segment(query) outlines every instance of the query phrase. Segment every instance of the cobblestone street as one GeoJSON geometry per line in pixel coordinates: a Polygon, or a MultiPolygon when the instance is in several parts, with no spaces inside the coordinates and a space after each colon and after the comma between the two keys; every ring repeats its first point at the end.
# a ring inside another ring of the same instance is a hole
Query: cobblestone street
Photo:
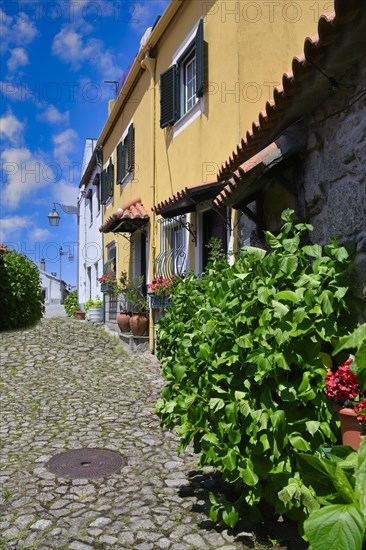
{"type": "Polygon", "coordinates": [[[37,327],[22,331],[1,333],[2,402],[1,503],[1,548],[84,550],[113,548],[118,549],[150,550],[170,548],[175,550],[202,549],[232,550],[245,547],[241,539],[231,537],[227,532],[212,529],[203,508],[206,502],[199,495],[210,482],[197,472],[196,457],[187,451],[180,459],[177,455],[177,439],[175,435],[160,430],[158,418],[154,414],[154,406],[162,385],[158,362],[148,355],[128,356],[114,339],[101,330],[66,318],[43,319],[37,327]],[[72,479],[57,477],[45,467],[50,458],[66,450],[94,447],[119,451],[127,460],[127,466],[107,477],[94,479],[72,479]]]}

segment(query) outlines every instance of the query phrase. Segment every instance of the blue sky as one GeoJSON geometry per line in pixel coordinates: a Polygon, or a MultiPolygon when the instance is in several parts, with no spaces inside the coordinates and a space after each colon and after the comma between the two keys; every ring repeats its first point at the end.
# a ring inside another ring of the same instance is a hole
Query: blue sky
{"type": "Polygon", "coordinates": [[[76,216],[65,214],[57,207],[61,217],[59,228],[50,228],[47,217],[53,202],[75,205],[86,138],[97,138],[106,120],[108,100],[114,97],[114,85],[105,84],[103,80],[118,80],[131,63],[139,48],[140,40],[147,27],[152,25],[168,4],[168,0],[142,0],[135,2],[123,0],[109,0],[3,1],[0,5],[1,66],[0,83],[1,118],[0,125],[1,186],[0,191],[0,241],[25,254],[39,265],[40,258],[46,258],[46,270],[59,272],[59,246],[65,250],[74,249],[75,261],[69,262],[65,256],[62,261],[62,277],[69,284],[76,285],[76,255],[77,229],[76,216]]]}

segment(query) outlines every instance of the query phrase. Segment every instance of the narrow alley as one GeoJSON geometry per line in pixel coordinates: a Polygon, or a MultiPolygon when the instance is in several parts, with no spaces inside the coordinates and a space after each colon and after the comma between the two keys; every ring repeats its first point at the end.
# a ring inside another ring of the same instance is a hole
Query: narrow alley
{"type": "Polygon", "coordinates": [[[174,550],[203,549],[207,548],[229,550],[246,548],[241,537],[231,537],[226,531],[214,530],[204,510],[208,508],[207,489],[213,481],[197,472],[196,457],[188,452],[181,457],[177,457],[177,440],[174,434],[160,431],[158,418],[154,415],[154,406],[162,385],[157,360],[149,355],[129,356],[120,348],[118,341],[99,329],[65,318],[44,319],[33,329],[1,333],[2,400],[1,503],[0,548],[84,550],[113,548],[118,549],[150,550],[169,548],[174,550]],[[54,456],[67,451],[87,448],[117,451],[124,461],[117,471],[104,477],[74,478],[57,476],[48,469],[48,461],[54,456]]]}

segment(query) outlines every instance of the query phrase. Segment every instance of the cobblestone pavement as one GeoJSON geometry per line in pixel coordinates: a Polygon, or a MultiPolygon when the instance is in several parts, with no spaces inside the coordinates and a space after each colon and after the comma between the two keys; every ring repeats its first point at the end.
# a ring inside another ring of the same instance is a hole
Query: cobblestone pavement
{"type": "Polygon", "coordinates": [[[2,404],[1,513],[1,549],[60,549],[65,550],[118,549],[151,550],[160,549],[189,550],[246,548],[242,539],[230,536],[227,531],[213,529],[202,510],[206,501],[200,500],[205,484],[208,488],[213,481],[196,472],[196,457],[188,452],[178,458],[176,436],[168,432],[162,432],[153,410],[162,385],[158,363],[150,356],[128,356],[112,338],[102,331],[71,319],[42,319],[37,327],[25,331],[1,333],[2,404]],[[97,447],[119,451],[128,461],[127,466],[111,476],[91,480],[58,478],[47,469],[46,464],[51,457],[63,450],[97,447]]]}

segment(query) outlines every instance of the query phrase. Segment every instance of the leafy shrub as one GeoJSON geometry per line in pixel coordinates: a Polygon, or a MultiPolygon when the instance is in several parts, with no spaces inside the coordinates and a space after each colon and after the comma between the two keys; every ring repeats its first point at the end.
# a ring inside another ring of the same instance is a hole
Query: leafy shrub
{"type": "Polygon", "coordinates": [[[38,268],[30,259],[23,255],[11,250],[3,250],[0,265],[0,302],[1,306],[0,317],[0,330],[20,328],[31,326],[41,319],[44,311],[44,302],[38,268]]]}
{"type": "Polygon", "coordinates": [[[78,302],[77,292],[78,291],[74,290],[65,298],[64,303],[64,307],[66,312],[69,317],[74,317],[75,312],[80,310],[80,308],[78,302]]]}
{"type": "Polygon", "coordinates": [[[174,290],[173,305],[158,325],[157,351],[166,383],[156,409],[163,425],[172,430],[175,426],[180,437],[180,453],[193,440],[195,452],[200,453],[199,465],[212,465],[237,490],[237,501],[212,500],[211,517],[216,521],[221,513],[223,521],[233,527],[238,519],[238,511],[244,501],[252,505],[264,500],[270,502],[278,513],[299,517],[318,507],[312,491],[301,483],[296,461],[298,452],[313,453],[325,444],[336,442],[339,435],[338,426],[325,398],[324,379],[331,362],[330,352],[340,337],[348,332],[353,323],[344,299],[349,289],[342,283],[341,274],[349,262],[348,251],[334,242],[322,248],[318,245],[300,246],[301,239],[313,226],[301,223],[294,226],[291,209],[282,213],[284,223],[278,237],[266,231],[266,238],[272,252],[252,247],[244,247],[237,262],[231,266],[219,258],[209,264],[202,277],[192,275],[174,290]]]}
{"type": "Polygon", "coordinates": [[[91,308],[101,307],[103,306],[103,302],[99,295],[97,295],[95,299],[96,300],[91,299],[91,298],[87,300],[84,307],[85,311],[87,311],[91,308]]]}

